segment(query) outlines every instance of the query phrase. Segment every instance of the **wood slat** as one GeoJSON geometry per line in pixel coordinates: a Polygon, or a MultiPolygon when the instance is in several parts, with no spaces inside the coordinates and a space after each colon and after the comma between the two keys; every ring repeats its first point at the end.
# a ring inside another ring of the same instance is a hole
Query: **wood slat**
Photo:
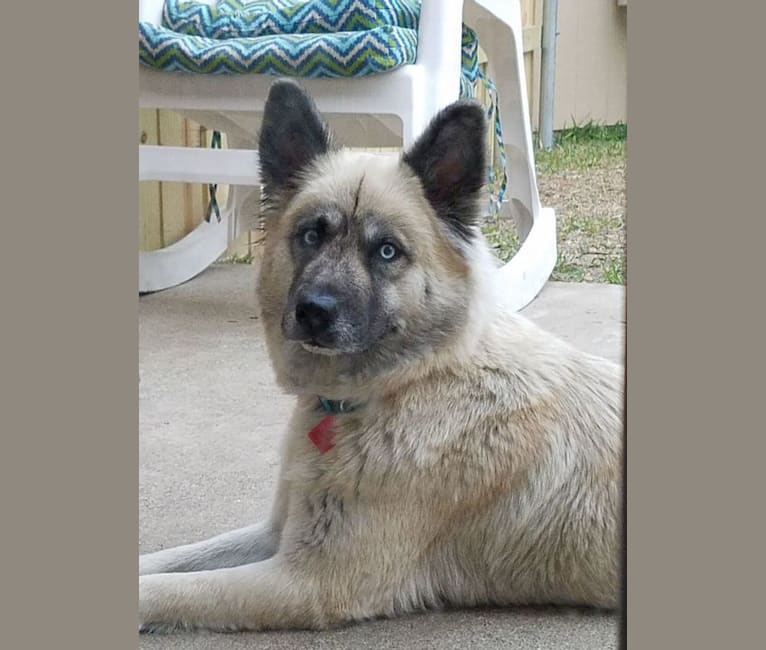
{"type": "MultiPolygon", "coordinates": [[[[171,245],[182,238],[187,233],[185,213],[186,209],[186,192],[182,182],[168,182],[172,179],[163,179],[161,189],[163,241],[165,246],[171,245]]],[[[185,145],[186,131],[184,120],[179,114],[171,111],[161,110],[159,114],[159,140],[161,144],[185,145]]]]}
{"type": "Polygon", "coordinates": [[[531,25],[523,28],[522,35],[523,51],[526,52],[534,51],[540,49],[541,45],[541,37],[542,29],[541,25],[531,25]]]}
{"type": "MultiPolygon", "coordinates": [[[[163,247],[162,232],[162,222],[160,188],[160,183],[156,181],[139,183],[139,249],[146,251],[156,250],[163,247]]],[[[157,110],[141,109],[139,113],[139,145],[157,145],[159,141],[158,134],[157,110]]]]}

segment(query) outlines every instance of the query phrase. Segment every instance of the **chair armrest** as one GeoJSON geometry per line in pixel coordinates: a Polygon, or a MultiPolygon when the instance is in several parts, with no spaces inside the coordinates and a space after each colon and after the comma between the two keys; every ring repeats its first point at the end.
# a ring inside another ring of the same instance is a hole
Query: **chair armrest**
{"type": "Polygon", "coordinates": [[[139,0],[139,21],[149,22],[150,23],[157,26],[161,26],[162,18],[162,13],[164,4],[164,0],[139,0]]]}

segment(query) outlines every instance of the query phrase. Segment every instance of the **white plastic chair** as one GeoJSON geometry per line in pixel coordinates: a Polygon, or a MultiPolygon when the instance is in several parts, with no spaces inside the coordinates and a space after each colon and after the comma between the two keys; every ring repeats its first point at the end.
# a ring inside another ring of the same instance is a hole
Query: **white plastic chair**
{"type": "MultiPolygon", "coordinates": [[[[475,30],[488,58],[488,73],[497,86],[507,160],[508,185],[503,209],[516,223],[522,244],[515,256],[500,269],[509,307],[519,311],[539,293],[556,263],[556,235],[554,210],[541,207],[536,182],[523,57],[520,0],[421,0],[417,62],[375,76],[335,79],[299,79],[343,144],[358,147],[410,146],[435,113],[458,98],[461,66],[461,37],[463,21],[475,30]]],[[[221,150],[145,145],[139,147],[139,181],[155,180],[230,184],[229,197],[220,219],[204,222],[180,241],[159,251],[139,251],[139,288],[142,292],[162,290],[190,279],[215,262],[244,227],[242,215],[255,212],[259,185],[256,141],[261,115],[273,75],[200,75],[161,71],[139,66],[139,107],[175,110],[209,128],[227,133],[229,149],[221,150]]],[[[139,0],[140,19],[160,26],[163,0],[139,0]]]]}

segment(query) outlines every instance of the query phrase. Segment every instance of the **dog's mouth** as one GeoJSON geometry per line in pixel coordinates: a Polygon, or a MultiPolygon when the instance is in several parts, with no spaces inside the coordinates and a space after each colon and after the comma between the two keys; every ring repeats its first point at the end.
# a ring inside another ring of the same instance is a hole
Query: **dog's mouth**
{"type": "Polygon", "coordinates": [[[285,340],[303,351],[313,355],[329,357],[346,356],[350,357],[371,352],[390,336],[399,333],[400,328],[396,325],[390,325],[383,329],[381,333],[374,337],[361,337],[363,340],[357,340],[354,336],[349,338],[336,336],[331,333],[327,336],[306,336],[292,330],[289,326],[283,325],[282,332],[285,340]]]}
{"type": "Polygon", "coordinates": [[[344,353],[344,351],[336,348],[328,347],[314,340],[315,341],[301,341],[300,346],[306,351],[310,353],[326,356],[336,356],[344,353]]]}
{"type": "Polygon", "coordinates": [[[320,338],[313,338],[294,341],[299,345],[302,350],[311,354],[322,356],[342,356],[351,357],[369,352],[373,346],[369,344],[365,345],[355,341],[325,341],[320,338]]]}

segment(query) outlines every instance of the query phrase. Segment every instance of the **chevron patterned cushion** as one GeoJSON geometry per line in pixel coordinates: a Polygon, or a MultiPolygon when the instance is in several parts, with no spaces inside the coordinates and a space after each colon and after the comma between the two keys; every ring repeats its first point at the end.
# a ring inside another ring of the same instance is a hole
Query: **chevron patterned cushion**
{"type": "Polygon", "coordinates": [[[420,7],[420,0],[217,0],[213,6],[194,0],[165,0],[162,25],[179,33],[216,38],[252,37],[279,34],[353,32],[364,31],[387,25],[417,30],[420,7]]]}
{"type": "Polygon", "coordinates": [[[195,0],[165,0],[161,27],[146,23],[139,23],[139,57],[142,64],[165,70],[215,74],[260,73],[306,77],[333,77],[364,76],[390,70],[415,61],[417,52],[417,27],[421,0],[217,0],[211,4],[195,0]]]}
{"type": "Polygon", "coordinates": [[[417,48],[417,34],[415,30],[389,26],[384,26],[361,32],[344,32],[333,34],[287,34],[231,39],[218,39],[182,34],[144,22],[139,22],[139,59],[142,64],[167,71],[180,71],[194,73],[227,74],[255,73],[307,77],[336,77],[363,76],[384,72],[415,61],[417,48]]]}

